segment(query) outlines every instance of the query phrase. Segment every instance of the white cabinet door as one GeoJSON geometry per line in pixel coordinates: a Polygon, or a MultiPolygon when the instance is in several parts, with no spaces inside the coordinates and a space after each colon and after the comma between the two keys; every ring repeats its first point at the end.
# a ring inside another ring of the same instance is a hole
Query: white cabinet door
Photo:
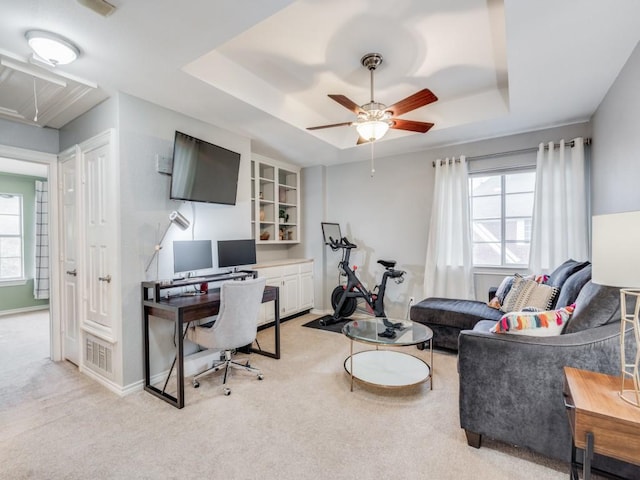
{"type": "Polygon", "coordinates": [[[290,275],[282,278],[282,286],[280,292],[280,307],[281,316],[288,316],[298,312],[299,310],[299,287],[300,279],[299,275],[290,275]]]}
{"type": "MultiPolygon", "coordinates": [[[[271,267],[269,268],[261,268],[257,269],[258,275],[261,278],[266,278],[266,285],[278,287],[280,288],[280,310],[282,310],[282,286],[281,277],[282,271],[280,267],[271,267]]],[[[259,325],[276,321],[275,320],[273,301],[266,303],[262,303],[259,319],[259,325]]]]}
{"type": "Polygon", "coordinates": [[[305,273],[300,275],[300,310],[305,310],[310,309],[314,307],[314,294],[313,275],[310,273],[305,273]]]}

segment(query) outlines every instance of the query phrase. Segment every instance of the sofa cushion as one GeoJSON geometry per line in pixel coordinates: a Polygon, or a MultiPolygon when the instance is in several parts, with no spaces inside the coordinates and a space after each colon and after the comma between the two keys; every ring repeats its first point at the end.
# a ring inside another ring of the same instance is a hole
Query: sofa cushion
{"type": "Polygon", "coordinates": [[[513,286],[507,295],[501,309],[504,312],[522,311],[525,307],[535,307],[544,310],[550,310],[554,300],[558,293],[559,289],[546,285],[537,283],[535,280],[531,280],[521,277],[516,277],[513,286]]]}
{"type": "Polygon", "coordinates": [[[571,259],[569,259],[562,264],[558,267],[549,275],[549,279],[547,280],[547,284],[553,286],[558,287],[562,287],[565,281],[572,275],[576,272],[587,266],[590,262],[587,261],[581,262],[571,259]]]}
{"type": "Polygon", "coordinates": [[[505,314],[490,330],[493,333],[522,334],[526,335],[543,337],[560,335],[564,326],[571,316],[574,310],[575,305],[570,305],[557,310],[538,312],[513,312],[505,314]]]}
{"type": "Polygon", "coordinates": [[[561,307],[575,303],[578,296],[581,290],[587,282],[591,279],[592,265],[590,264],[579,270],[573,274],[566,280],[562,286],[555,305],[561,307]]]}
{"type": "Polygon", "coordinates": [[[479,320],[486,319],[497,321],[502,315],[501,311],[490,307],[484,302],[468,300],[459,300],[453,299],[432,297],[424,300],[411,307],[410,314],[411,321],[416,321],[428,325],[441,325],[453,327],[460,329],[472,329],[479,320]]]}
{"type": "Polygon", "coordinates": [[[576,307],[573,315],[565,327],[564,333],[574,333],[600,326],[615,322],[620,320],[620,289],[613,287],[595,284],[589,280],[581,290],[576,300],[576,307]]]}

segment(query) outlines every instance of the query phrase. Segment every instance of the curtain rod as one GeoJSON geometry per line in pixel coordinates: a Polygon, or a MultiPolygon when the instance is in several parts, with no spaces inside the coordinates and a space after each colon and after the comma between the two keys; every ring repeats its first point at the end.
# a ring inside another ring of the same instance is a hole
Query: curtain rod
{"type": "MultiPolygon", "coordinates": [[[[531,147],[529,148],[521,149],[495,153],[482,155],[477,156],[467,157],[467,161],[473,161],[487,159],[492,158],[496,158],[509,155],[526,153],[537,152],[540,147],[531,147]]],[[[574,140],[565,143],[565,148],[571,148],[575,146],[575,141],[574,140]]],[[[584,138],[584,145],[591,145],[591,138],[584,138]]],[[[436,167],[436,161],[433,161],[431,166],[436,167]]],[[[559,142],[558,144],[554,144],[554,148],[559,148],[559,142]]],[[[548,145],[545,145],[543,149],[548,150],[548,145]]],[[[459,159],[455,159],[455,163],[459,163],[459,159]]]]}

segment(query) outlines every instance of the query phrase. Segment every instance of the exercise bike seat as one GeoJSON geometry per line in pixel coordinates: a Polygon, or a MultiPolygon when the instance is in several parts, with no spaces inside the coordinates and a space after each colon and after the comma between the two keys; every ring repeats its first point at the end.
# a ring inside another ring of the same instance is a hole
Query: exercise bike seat
{"type": "Polygon", "coordinates": [[[391,268],[393,268],[396,264],[397,262],[394,260],[379,260],[376,262],[380,264],[383,266],[388,269],[391,268]]]}

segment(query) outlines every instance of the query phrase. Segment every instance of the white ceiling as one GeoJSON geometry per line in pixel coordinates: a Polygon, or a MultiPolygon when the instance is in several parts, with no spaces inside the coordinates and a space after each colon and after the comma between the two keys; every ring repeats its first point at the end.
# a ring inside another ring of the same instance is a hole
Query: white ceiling
{"type": "MultiPolygon", "coordinates": [[[[427,134],[392,131],[376,145],[376,156],[385,156],[589,120],[640,39],[640,1],[603,2],[599,0],[359,0],[189,0],[110,0],[118,8],[112,16],[102,17],[73,0],[0,0],[0,57],[28,63],[30,53],[23,35],[28,28],[54,31],[74,41],[83,53],[77,61],[56,70],[83,85],[97,84],[78,101],[58,105],[61,112],[40,124],[56,127],[119,90],[252,138],[255,151],[306,166],[364,160],[371,154],[367,145],[356,146],[355,128],[347,126],[309,132],[305,127],[351,121],[353,114],[326,96],[341,93],[360,105],[369,102],[369,72],[360,65],[360,57],[369,52],[380,52],[385,60],[375,73],[374,100],[390,105],[424,88],[432,89],[439,101],[406,114],[402,118],[436,123],[427,134]]],[[[7,99],[15,98],[22,87],[22,105],[31,105],[33,94],[30,82],[3,82],[0,71],[0,115],[7,99]]],[[[31,122],[29,109],[25,107],[24,122],[31,122]]]]}

